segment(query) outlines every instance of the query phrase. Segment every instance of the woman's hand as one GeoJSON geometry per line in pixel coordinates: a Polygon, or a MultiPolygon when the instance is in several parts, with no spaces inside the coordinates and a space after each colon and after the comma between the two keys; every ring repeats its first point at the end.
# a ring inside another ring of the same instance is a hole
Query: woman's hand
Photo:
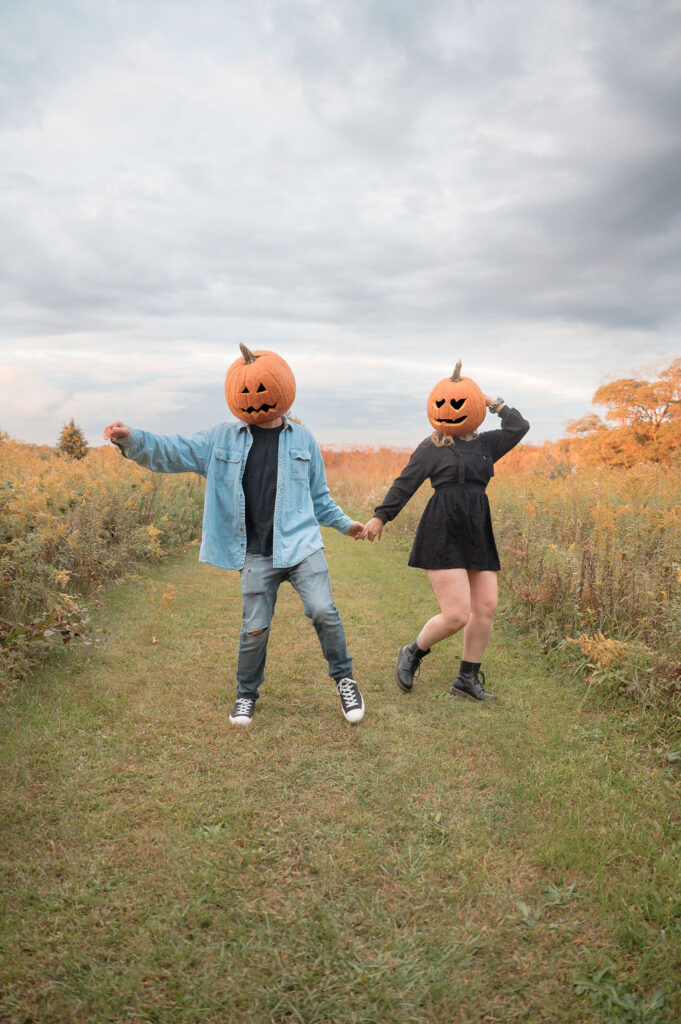
{"type": "Polygon", "coordinates": [[[367,522],[367,523],[363,528],[362,538],[365,538],[372,542],[376,539],[380,541],[384,524],[380,518],[375,516],[367,522]]]}
{"type": "Polygon", "coordinates": [[[356,540],[363,540],[364,537],[363,533],[364,529],[364,525],[357,521],[353,521],[348,531],[347,530],[347,535],[351,537],[356,540]]]}
{"type": "Polygon", "coordinates": [[[130,428],[120,421],[115,421],[105,427],[103,435],[104,439],[115,443],[129,436],[131,432],[130,428]]]}
{"type": "Polygon", "coordinates": [[[492,411],[497,412],[503,407],[504,403],[503,399],[499,398],[491,399],[490,397],[483,393],[483,398],[485,402],[487,407],[492,411]]]}

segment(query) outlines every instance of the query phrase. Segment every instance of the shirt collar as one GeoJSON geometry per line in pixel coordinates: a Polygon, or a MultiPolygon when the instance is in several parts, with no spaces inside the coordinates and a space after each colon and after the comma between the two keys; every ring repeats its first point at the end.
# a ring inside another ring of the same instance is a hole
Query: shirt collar
{"type": "MultiPolygon", "coordinates": [[[[293,428],[293,423],[284,414],[283,418],[284,420],[283,429],[292,430],[293,428]]],[[[250,434],[250,425],[242,421],[238,421],[237,427],[239,431],[248,430],[250,434]]]]}

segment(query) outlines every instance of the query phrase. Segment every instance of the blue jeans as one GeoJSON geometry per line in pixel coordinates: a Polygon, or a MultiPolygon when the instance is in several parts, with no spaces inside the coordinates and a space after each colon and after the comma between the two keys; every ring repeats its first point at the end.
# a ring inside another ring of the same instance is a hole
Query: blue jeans
{"type": "Polygon", "coordinates": [[[344,628],[331,594],[328,566],[323,550],[319,549],[295,566],[287,568],[274,568],[272,556],[247,553],[241,576],[243,611],[237,666],[237,695],[257,700],[259,687],[263,680],[270,628],[280,584],[288,579],[302,600],[305,614],[312,620],[329,667],[329,675],[337,681],[353,674],[352,661],[348,652],[344,628]]]}

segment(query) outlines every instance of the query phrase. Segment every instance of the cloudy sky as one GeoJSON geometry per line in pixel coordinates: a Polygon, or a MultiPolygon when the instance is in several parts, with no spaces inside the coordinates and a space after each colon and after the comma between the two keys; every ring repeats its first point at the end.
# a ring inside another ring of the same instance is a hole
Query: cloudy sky
{"type": "Polygon", "coordinates": [[[228,418],[222,380],[241,342],[285,355],[299,382],[294,410],[322,442],[414,444],[429,431],[424,404],[431,386],[457,362],[492,396],[500,394],[529,416],[534,443],[562,436],[567,419],[589,412],[592,393],[603,381],[661,367],[681,352],[681,3],[652,0],[446,0],[0,0],[0,426],[22,440],[54,443],[63,422],[73,416],[95,444],[105,423],[115,418],[156,431],[185,433],[228,418]]]}

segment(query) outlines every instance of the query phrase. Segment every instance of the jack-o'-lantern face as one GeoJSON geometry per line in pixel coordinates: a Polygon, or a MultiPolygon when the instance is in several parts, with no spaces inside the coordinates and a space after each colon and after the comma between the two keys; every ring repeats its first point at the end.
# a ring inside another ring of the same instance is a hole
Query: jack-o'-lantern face
{"type": "Polygon", "coordinates": [[[485,418],[486,412],[486,403],[483,395],[477,384],[469,378],[460,376],[461,361],[459,360],[451,377],[440,380],[432,390],[428,399],[427,412],[430,423],[438,433],[453,436],[459,436],[475,431],[485,418]]]}
{"type": "Polygon", "coordinates": [[[296,391],[295,379],[289,366],[284,359],[275,353],[264,350],[251,351],[241,343],[242,356],[236,359],[228,369],[225,381],[225,392],[227,403],[234,416],[246,423],[260,425],[272,421],[285,414],[293,404],[296,391]]]}

